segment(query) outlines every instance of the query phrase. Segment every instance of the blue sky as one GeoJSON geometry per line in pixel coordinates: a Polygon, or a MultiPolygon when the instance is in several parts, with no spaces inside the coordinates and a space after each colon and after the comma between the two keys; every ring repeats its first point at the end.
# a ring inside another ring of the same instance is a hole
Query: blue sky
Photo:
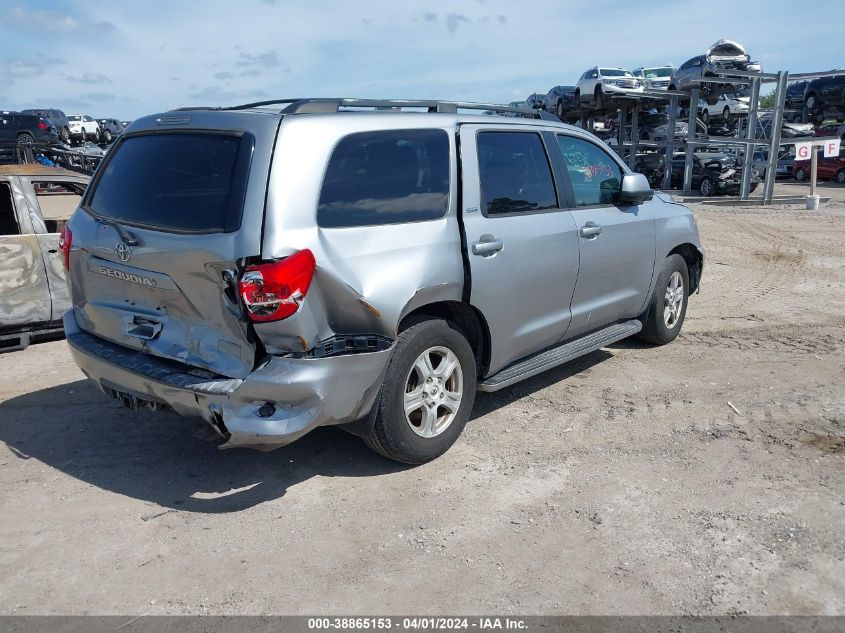
{"type": "Polygon", "coordinates": [[[546,92],[552,85],[573,83],[586,68],[597,64],[632,68],[642,65],[678,65],[722,37],[741,41],[766,70],[812,71],[843,67],[841,0],[816,0],[805,15],[794,1],[709,2],[677,0],[622,1],[610,0],[470,0],[449,2],[406,0],[323,0],[308,2],[288,0],[146,0],[126,2],[115,0],[4,0],[0,30],[0,110],[46,107],[126,119],[185,105],[225,105],[274,97],[335,96],[402,98],[433,98],[495,102],[520,100],[533,91],[546,92]],[[795,33],[805,26],[804,38],[795,33]]]}

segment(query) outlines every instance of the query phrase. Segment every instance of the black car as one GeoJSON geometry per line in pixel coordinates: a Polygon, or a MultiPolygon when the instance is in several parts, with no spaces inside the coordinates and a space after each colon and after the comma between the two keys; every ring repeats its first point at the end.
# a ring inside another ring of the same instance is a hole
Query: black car
{"type": "Polygon", "coordinates": [[[112,118],[97,118],[101,133],[102,138],[104,142],[109,143],[123,132],[124,127],[119,120],[112,118]]]}
{"type": "Polygon", "coordinates": [[[67,116],[63,111],[56,109],[43,109],[38,108],[34,109],[28,109],[22,110],[22,114],[27,114],[39,116],[47,120],[55,127],[62,142],[69,143],[70,139],[70,130],[67,116]]]}
{"type": "Polygon", "coordinates": [[[819,78],[807,82],[804,93],[804,104],[810,117],[817,120],[824,118],[825,114],[832,110],[840,117],[845,113],[845,74],[819,78]]]}
{"type": "MultiPolygon", "coordinates": [[[[696,191],[703,197],[708,197],[723,194],[738,194],[741,187],[742,166],[738,164],[737,157],[721,152],[696,152],[694,155],[691,188],[696,191]]],[[[685,165],[685,154],[675,154],[671,162],[671,186],[676,189],[681,189],[683,185],[685,165]]],[[[759,174],[755,168],[752,172],[750,192],[754,191],[760,181],[759,174]]]]}
{"type": "Polygon", "coordinates": [[[7,148],[11,146],[36,144],[40,145],[58,142],[59,138],[56,128],[51,122],[37,115],[27,114],[20,112],[5,112],[0,112],[0,145],[7,148]]]}
{"type": "Polygon", "coordinates": [[[559,118],[563,118],[565,112],[569,109],[575,107],[575,86],[570,86],[560,85],[552,88],[548,92],[543,98],[542,103],[542,109],[556,114],[559,118]]]}

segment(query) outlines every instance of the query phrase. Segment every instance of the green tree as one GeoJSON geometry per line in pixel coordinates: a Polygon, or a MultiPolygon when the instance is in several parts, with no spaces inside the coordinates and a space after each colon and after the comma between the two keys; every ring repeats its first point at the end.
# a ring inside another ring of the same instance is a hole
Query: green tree
{"type": "Polygon", "coordinates": [[[774,93],[770,93],[759,98],[759,107],[762,109],[770,109],[774,108],[775,102],[775,97],[774,93]]]}

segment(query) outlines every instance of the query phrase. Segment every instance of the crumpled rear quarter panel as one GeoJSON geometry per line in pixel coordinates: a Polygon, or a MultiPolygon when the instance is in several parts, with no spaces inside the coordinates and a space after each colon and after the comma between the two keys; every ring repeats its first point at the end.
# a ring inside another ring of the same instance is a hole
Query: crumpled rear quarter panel
{"type": "Polygon", "coordinates": [[[334,147],[342,137],[356,132],[391,128],[380,121],[376,127],[370,116],[314,115],[287,118],[281,125],[270,177],[262,254],[264,260],[283,257],[303,248],[312,249],[317,262],[317,272],[302,309],[293,317],[276,323],[256,324],[256,331],[270,353],[301,352],[336,334],[377,334],[394,338],[402,316],[426,303],[462,299],[464,276],[460,231],[457,218],[458,183],[453,119],[439,120],[439,115],[421,114],[419,120],[404,115],[394,129],[446,129],[450,145],[450,199],[447,215],[434,221],[344,228],[322,228],[317,226],[316,213],[323,177],[334,147]]]}

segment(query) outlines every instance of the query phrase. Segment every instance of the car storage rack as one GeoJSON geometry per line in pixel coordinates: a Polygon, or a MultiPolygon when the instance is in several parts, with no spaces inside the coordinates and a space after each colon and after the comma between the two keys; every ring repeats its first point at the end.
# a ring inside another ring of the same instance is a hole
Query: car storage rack
{"type": "MultiPolygon", "coordinates": [[[[559,122],[559,119],[550,113],[539,110],[493,104],[432,100],[372,99],[350,98],[290,98],[267,100],[213,109],[228,110],[242,110],[279,105],[285,105],[280,114],[318,114],[333,113],[350,110],[368,109],[389,111],[407,108],[423,109],[431,113],[456,113],[460,110],[471,110],[504,114],[512,114],[518,116],[559,122]]],[[[192,110],[205,108],[182,108],[179,110],[192,110]]]]}

